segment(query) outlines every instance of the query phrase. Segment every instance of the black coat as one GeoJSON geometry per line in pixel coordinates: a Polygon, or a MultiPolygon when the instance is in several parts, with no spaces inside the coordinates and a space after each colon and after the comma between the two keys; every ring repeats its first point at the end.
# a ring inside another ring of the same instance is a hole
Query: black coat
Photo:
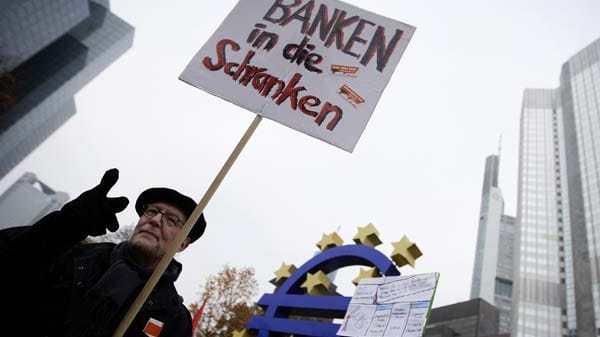
{"type": "MultiPolygon", "coordinates": [[[[107,243],[75,244],[70,249],[61,237],[44,227],[44,220],[33,226],[16,228],[0,231],[0,261],[3,271],[0,281],[1,304],[4,308],[0,318],[4,331],[13,331],[17,336],[80,337],[89,336],[110,337],[150,276],[149,272],[140,269],[128,258],[126,242],[119,244],[107,243]]],[[[162,326],[160,337],[181,336],[191,336],[191,317],[173,284],[181,270],[181,264],[173,260],[131,324],[125,335],[129,337],[137,336],[146,337],[144,330],[148,323],[162,326]]]]}

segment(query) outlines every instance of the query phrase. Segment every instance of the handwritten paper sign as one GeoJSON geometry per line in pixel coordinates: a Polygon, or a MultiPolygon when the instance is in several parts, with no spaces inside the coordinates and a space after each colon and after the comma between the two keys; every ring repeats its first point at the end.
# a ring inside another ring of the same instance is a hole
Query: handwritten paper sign
{"type": "Polygon", "coordinates": [[[352,152],[396,66],[415,30],[412,26],[366,11],[340,1],[290,0],[240,0],[221,25],[194,57],[180,76],[181,80],[260,115],[317,138],[343,149],[352,152]]]}
{"type": "Polygon", "coordinates": [[[428,317],[439,277],[439,273],[428,273],[425,274],[362,279],[358,285],[350,303],[344,319],[337,334],[343,336],[421,337],[428,317]]]}

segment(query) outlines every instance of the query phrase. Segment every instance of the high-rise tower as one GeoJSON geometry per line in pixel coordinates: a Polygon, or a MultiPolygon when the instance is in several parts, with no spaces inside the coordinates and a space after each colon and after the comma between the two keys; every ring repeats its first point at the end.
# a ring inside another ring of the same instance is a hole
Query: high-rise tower
{"type": "Polygon", "coordinates": [[[128,49],[133,43],[133,27],[110,12],[108,0],[0,0],[0,179],[6,174],[76,112],[74,94],[128,49]]]}
{"type": "Polygon", "coordinates": [[[580,337],[595,337],[600,335],[600,94],[600,38],[572,57],[563,65],[560,77],[560,86],[555,89],[527,89],[524,94],[521,117],[517,219],[519,237],[517,241],[518,250],[513,312],[513,325],[512,336],[519,337],[575,336],[580,337]]]}
{"type": "Polygon", "coordinates": [[[520,148],[517,219],[518,226],[517,255],[518,269],[516,270],[513,317],[513,336],[562,336],[564,332],[562,328],[564,316],[565,267],[565,262],[568,257],[564,246],[568,232],[567,200],[565,191],[567,182],[564,166],[564,138],[561,131],[562,111],[557,106],[558,92],[553,89],[528,89],[524,93],[520,131],[520,148]]]}
{"type": "Polygon", "coordinates": [[[471,289],[471,299],[481,298],[497,307],[499,314],[499,333],[510,332],[513,273],[513,263],[514,217],[504,215],[504,199],[498,185],[499,155],[490,155],[486,159],[482,192],[478,232],[476,247],[474,268],[471,289]]]}
{"type": "Polygon", "coordinates": [[[45,215],[60,208],[70,198],[66,193],[55,191],[37,178],[34,173],[26,172],[0,196],[0,229],[12,227],[31,225],[45,215]]]}

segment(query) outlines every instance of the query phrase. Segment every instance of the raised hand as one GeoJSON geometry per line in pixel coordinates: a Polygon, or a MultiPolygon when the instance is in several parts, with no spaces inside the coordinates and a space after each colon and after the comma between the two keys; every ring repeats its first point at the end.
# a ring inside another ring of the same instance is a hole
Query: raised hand
{"type": "Polygon", "coordinates": [[[83,193],[78,197],[64,205],[61,211],[61,217],[71,232],[82,239],[89,235],[94,236],[105,235],[107,230],[114,232],[120,227],[117,219],[116,214],[124,210],[130,201],[125,197],[108,198],[107,194],[117,181],[119,174],[118,169],[114,168],[106,171],[99,184],[93,188],[83,193]]]}

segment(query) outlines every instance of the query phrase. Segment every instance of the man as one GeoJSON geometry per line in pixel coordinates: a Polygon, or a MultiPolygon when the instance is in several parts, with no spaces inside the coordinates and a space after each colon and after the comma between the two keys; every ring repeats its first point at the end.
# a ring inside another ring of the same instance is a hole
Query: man
{"type": "MultiPolygon", "coordinates": [[[[110,198],[106,196],[118,179],[118,170],[112,169],[105,173],[99,185],[66,204],[61,210],[48,215],[32,226],[6,229],[0,232],[0,261],[4,277],[0,277],[0,290],[3,294],[4,315],[0,315],[4,331],[13,331],[16,336],[112,336],[116,328],[196,206],[194,200],[174,190],[166,188],[150,188],[140,194],[134,206],[140,218],[129,240],[119,243],[81,243],[88,236],[104,235],[107,229],[115,232],[119,226],[116,215],[127,207],[128,201],[126,197],[110,198]]],[[[182,270],[181,264],[173,259],[124,336],[191,336],[191,318],[173,284],[182,270]]],[[[202,214],[178,250],[182,251],[204,233],[206,223],[202,214]]]]}

